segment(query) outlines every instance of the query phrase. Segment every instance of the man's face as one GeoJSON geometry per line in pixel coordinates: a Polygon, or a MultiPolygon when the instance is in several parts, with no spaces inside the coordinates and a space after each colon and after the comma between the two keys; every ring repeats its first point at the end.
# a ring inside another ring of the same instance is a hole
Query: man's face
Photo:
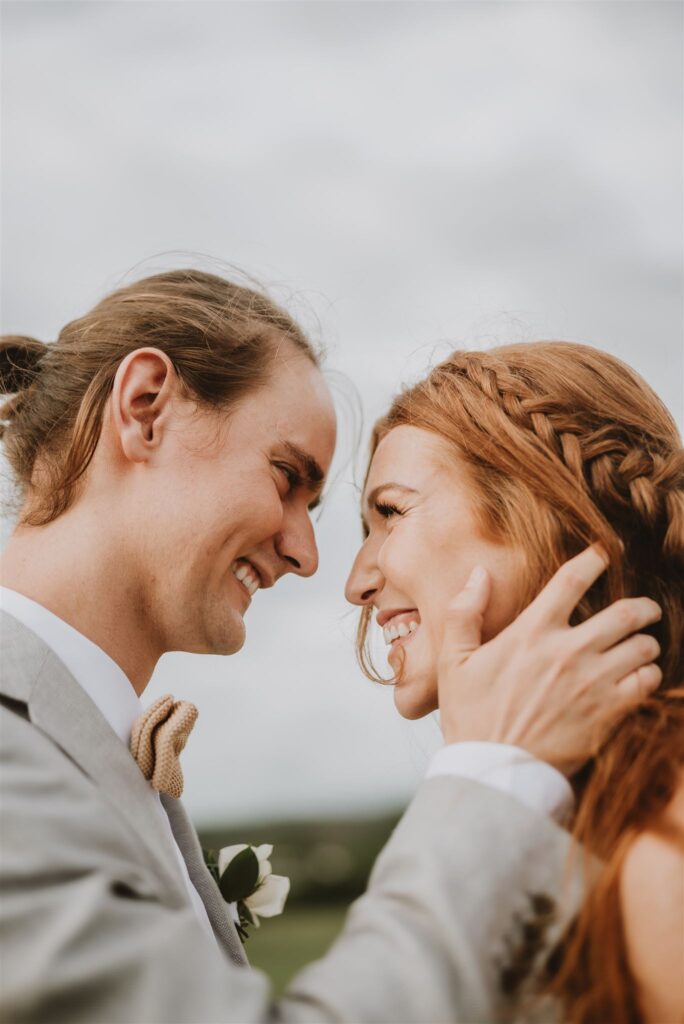
{"type": "Polygon", "coordinates": [[[333,402],[319,369],[291,346],[284,345],[274,363],[269,383],[247,396],[224,418],[196,409],[192,403],[175,400],[173,413],[151,470],[137,475],[134,522],[128,528],[137,529],[135,579],[139,613],[152,631],[159,652],[177,650],[228,655],[241,649],[245,638],[244,616],[253,600],[259,600],[259,590],[273,585],[286,571],[307,577],[316,571],[319,559],[309,512],[318,499],[334,450],[336,426],[333,402]]]}

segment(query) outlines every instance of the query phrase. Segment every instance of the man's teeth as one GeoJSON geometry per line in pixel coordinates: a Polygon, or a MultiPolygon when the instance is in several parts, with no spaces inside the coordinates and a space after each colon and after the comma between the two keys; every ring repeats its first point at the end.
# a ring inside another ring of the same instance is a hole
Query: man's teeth
{"type": "Polygon", "coordinates": [[[404,637],[414,632],[418,629],[419,623],[413,619],[407,624],[403,621],[397,626],[383,627],[383,633],[385,641],[388,644],[400,637],[404,637]]]}
{"type": "Polygon", "coordinates": [[[231,568],[234,574],[239,581],[241,581],[252,597],[259,587],[259,579],[253,573],[250,567],[244,563],[234,562],[231,568]]]}

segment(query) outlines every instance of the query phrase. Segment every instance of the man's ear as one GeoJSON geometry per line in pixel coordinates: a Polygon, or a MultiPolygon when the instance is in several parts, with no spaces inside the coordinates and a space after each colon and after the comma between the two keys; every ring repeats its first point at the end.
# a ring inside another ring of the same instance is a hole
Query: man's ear
{"type": "Polygon", "coordinates": [[[146,462],[159,445],[168,421],[173,398],[178,395],[179,385],[178,377],[171,361],[165,353],[156,348],[143,348],[128,354],[119,366],[115,378],[111,396],[111,405],[113,424],[125,457],[133,462],[146,462]]]}

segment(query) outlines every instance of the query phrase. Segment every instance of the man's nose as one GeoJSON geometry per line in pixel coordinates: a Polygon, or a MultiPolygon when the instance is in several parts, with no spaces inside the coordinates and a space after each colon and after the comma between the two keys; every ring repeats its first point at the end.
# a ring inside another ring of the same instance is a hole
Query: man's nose
{"type": "Polygon", "coordinates": [[[382,588],[383,584],[383,577],[365,543],[358,553],[354,562],[345,587],[345,596],[347,601],[353,604],[363,606],[370,603],[382,588]]]}
{"type": "Polygon", "coordinates": [[[287,570],[303,577],[312,576],[317,570],[319,562],[319,556],[312,523],[308,512],[285,525],[276,539],[275,547],[278,554],[291,568],[287,570]]]}

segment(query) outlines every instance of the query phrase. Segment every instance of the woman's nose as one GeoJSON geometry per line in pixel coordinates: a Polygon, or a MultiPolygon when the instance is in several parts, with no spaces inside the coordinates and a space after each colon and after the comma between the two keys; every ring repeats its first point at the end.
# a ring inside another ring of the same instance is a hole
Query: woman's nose
{"type": "Polygon", "coordinates": [[[345,590],[345,596],[348,602],[362,606],[370,603],[382,588],[384,580],[377,566],[364,545],[357,555],[346,583],[345,590]]]}

